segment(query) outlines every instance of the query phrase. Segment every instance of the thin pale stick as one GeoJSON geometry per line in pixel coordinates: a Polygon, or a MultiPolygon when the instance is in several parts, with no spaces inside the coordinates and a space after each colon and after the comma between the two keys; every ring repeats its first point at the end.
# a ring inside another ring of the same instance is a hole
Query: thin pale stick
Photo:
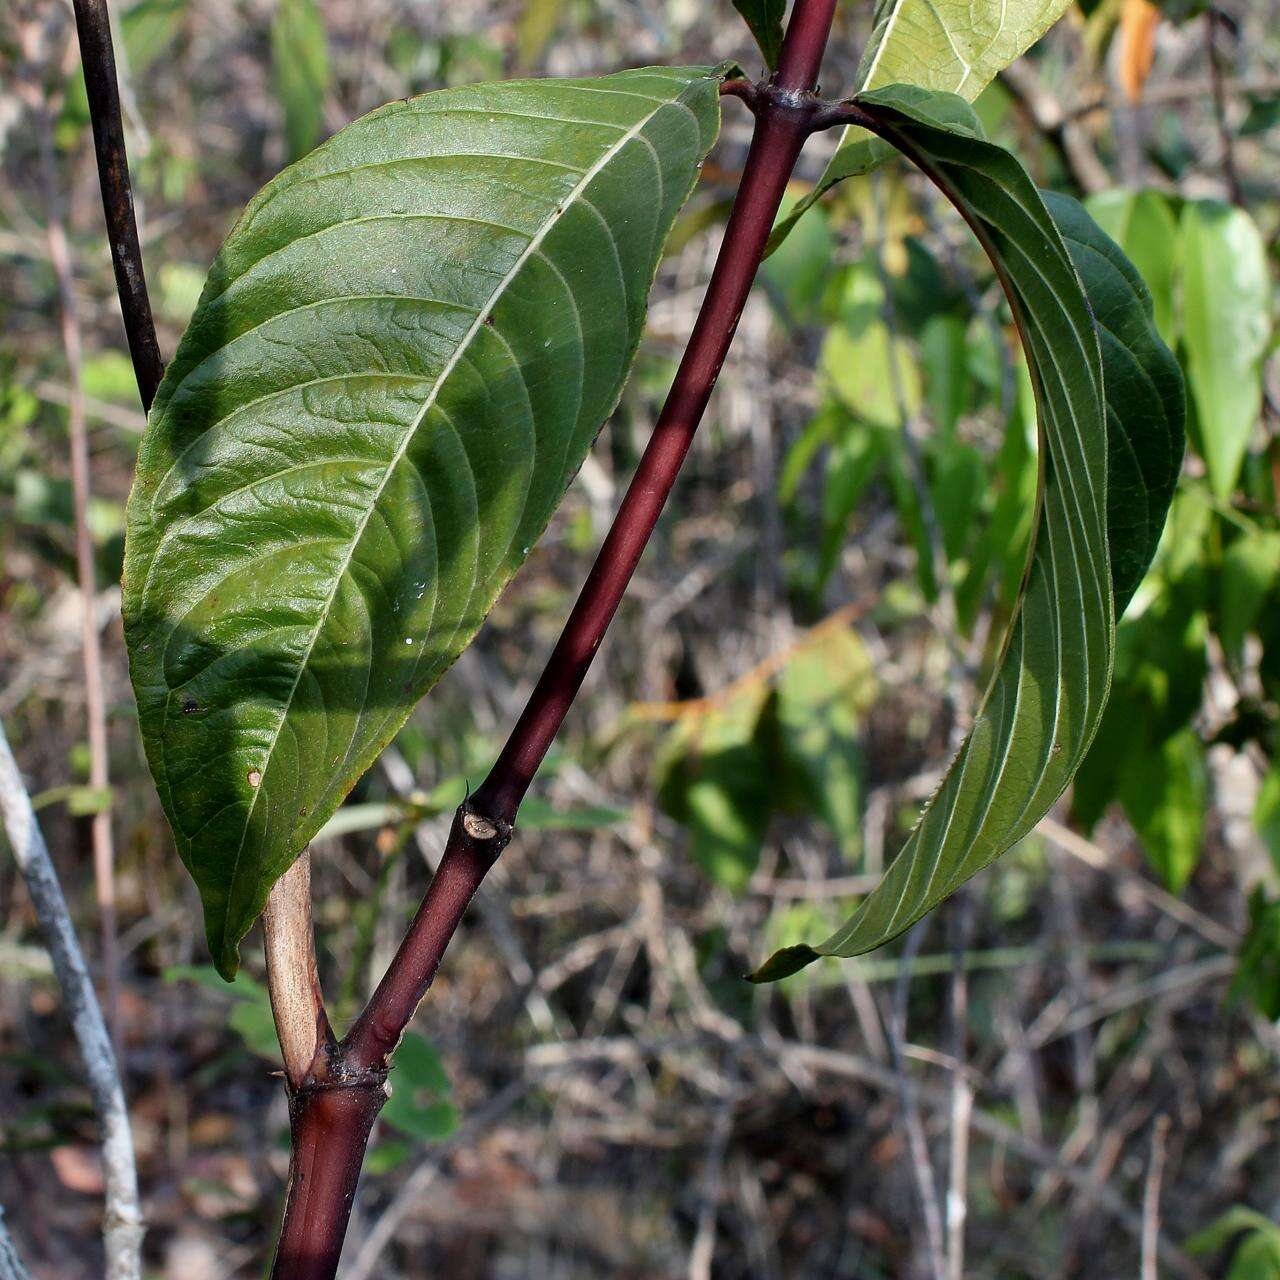
{"type": "Polygon", "coordinates": [[[113,1047],[76,935],[55,869],[3,729],[0,724],[0,816],[41,927],[85,1068],[92,1100],[101,1124],[106,1204],[103,1227],[107,1280],[137,1280],[140,1274],[140,1253],[143,1231],[130,1122],[113,1047]]]}
{"type": "Polygon", "coordinates": [[[263,915],[268,991],[288,1082],[295,1091],[311,1079],[322,1077],[335,1041],[326,1012],[318,972],[314,944],[309,851],[305,851],[271,889],[263,915]]]}

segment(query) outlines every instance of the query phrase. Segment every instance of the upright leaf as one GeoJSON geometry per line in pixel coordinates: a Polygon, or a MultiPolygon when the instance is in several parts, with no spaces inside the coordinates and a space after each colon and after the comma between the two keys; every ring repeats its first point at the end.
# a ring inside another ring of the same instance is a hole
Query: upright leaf
{"type": "Polygon", "coordinates": [[[324,134],[324,105],[329,87],[328,47],[323,17],[315,0],[278,0],[271,29],[272,65],[277,94],[284,112],[285,134],[289,159],[296,159],[310,150],[324,134]]]}
{"type": "Polygon", "coordinates": [[[1148,860],[1171,892],[1181,892],[1198,864],[1202,853],[1207,793],[1207,773],[1203,743],[1193,730],[1187,728],[1156,745],[1148,744],[1125,764],[1120,794],[1126,814],[1142,842],[1148,860]]]}
{"type": "Polygon", "coordinates": [[[766,64],[770,71],[776,69],[783,39],[783,19],[787,0],[733,0],[734,7],[743,18],[760,48],[766,64]]]}
{"type": "Polygon", "coordinates": [[[1177,337],[1174,301],[1174,283],[1180,256],[1180,237],[1178,224],[1167,198],[1160,191],[1115,189],[1090,197],[1086,202],[1087,210],[1105,233],[1116,242],[1140,273],[1152,296],[1155,323],[1164,340],[1172,345],[1177,337]]]}
{"type": "Polygon", "coordinates": [[[691,855],[713,881],[735,892],[743,891],[756,868],[773,811],[778,780],[776,762],[778,752],[774,695],[767,683],[754,681],[725,699],[715,700],[682,718],[671,731],[660,752],[655,771],[659,778],[658,801],[664,811],[689,830],[691,855]]]}
{"type": "MultiPolygon", "coordinates": [[[[858,70],[858,94],[893,85],[913,85],[973,102],[999,71],[1020,56],[1050,28],[1067,8],[1071,0],[877,0],[872,31],[858,70]]],[[[812,191],[775,227],[770,246],[776,247],[803,213],[824,194],[842,180],[867,172],[892,154],[892,148],[863,129],[852,125],[843,131],[838,147],[812,191]]]]}
{"type": "Polygon", "coordinates": [[[1264,244],[1255,223],[1246,211],[1209,201],[1187,203],[1183,217],[1183,336],[1188,358],[1188,373],[1201,448],[1215,495],[1225,499],[1235,488],[1249,439],[1258,422],[1262,395],[1262,361],[1271,329],[1271,288],[1264,244]]]}
{"type": "Polygon", "coordinates": [[[699,68],[638,70],[591,81],[512,82],[448,90],[387,105],[351,125],[263,188],[224,243],[150,415],[130,504],[123,610],[144,744],[180,852],[201,890],[210,945],[221,973],[235,973],[239,942],[261,910],[269,890],[466,644],[542,530],[620,392],[643,327],[646,299],[664,240],[719,126],[717,74],[699,68]]]}
{"type": "Polygon", "coordinates": [[[565,6],[565,0],[526,0],[516,30],[516,49],[518,65],[522,68],[532,68],[537,65],[561,20],[565,6]]]}
{"type": "MultiPolygon", "coordinates": [[[[849,921],[823,943],[778,951],[754,976],[757,981],[783,977],[822,955],[854,955],[872,949],[898,934],[1031,830],[1062,792],[1088,748],[1106,703],[1113,658],[1116,599],[1151,546],[1150,522],[1108,526],[1108,407],[1104,392],[1104,364],[1134,364],[1155,354],[1163,370],[1169,367],[1150,321],[1150,303],[1135,272],[1076,206],[1060,209],[1073,244],[1085,248],[1076,258],[1028,176],[1007,152],[979,138],[975,119],[957,130],[955,100],[940,103],[918,90],[895,86],[860,98],[886,136],[929,174],[968,219],[997,268],[1017,320],[1036,388],[1042,473],[1037,528],[1015,614],[998,666],[968,737],[898,857],[849,921]],[[1121,295],[1128,288],[1147,324],[1101,348],[1079,268],[1100,311],[1131,319],[1134,306],[1121,295]]],[[[1117,424],[1170,411],[1154,381],[1127,380],[1132,402],[1113,406],[1117,424]]],[[[1164,437],[1161,477],[1182,442],[1164,437]]],[[[1158,490],[1148,495],[1153,516],[1161,500],[1158,490]]]]}

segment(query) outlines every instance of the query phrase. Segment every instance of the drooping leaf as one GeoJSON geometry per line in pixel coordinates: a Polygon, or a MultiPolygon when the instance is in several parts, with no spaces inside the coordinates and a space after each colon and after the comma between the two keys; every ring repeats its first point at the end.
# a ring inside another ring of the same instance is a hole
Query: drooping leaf
{"type": "MultiPolygon", "coordinates": [[[[943,96],[953,94],[971,103],[1001,70],[1033,45],[1065,11],[1071,0],[877,0],[872,34],[864,51],[857,77],[858,94],[890,86],[916,86],[939,93],[940,109],[952,109],[943,96]]],[[[838,148],[812,190],[776,225],[769,245],[776,247],[804,213],[817,200],[840,181],[869,171],[893,154],[891,146],[860,128],[852,125],[843,131],[838,148]]]]}
{"type": "Polygon", "coordinates": [[[786,0],[732,0],[734,7],[743,18],[755,39],[770,71],[776,69],[783,39],[783,19],[786,7],[786,0]]]}
{"type": "Polygon", "coordinates": [[[323,16],[314,0],[278,0],[271,28],[272,68],[277,94],[283,109],[288,159],[294,160],[308,152],[324,134],[324,106],[329,87],[329,64],[327,39],[323,16]]]}
{"type": "Polygon", "coordinates": [[[640,70],[589,81],[512,82],[448,90],[390,104],[357,121],[263,188],[227,239],[152,409],[130,504],[123,607],[144,744],[179,851],[201,890],[210,945],[220,972],[235,973],[239,942],[261,910],[267,893],[471,637],[541,531],[618,397],[642,330],[647,295],[665,236],[719,127],[717,73],[698,68],[640,70]]]}
{"type": "Polygon", "coordinates": [[[1271,287],[1264,243],[1256,225],[1246,211],[1208,201],[1189,202],[1183,212],[1183,339],[1187,352],[1190,389],[1195,408],[1199,442],[1215,495],[1224,499],[1234,490],[1249,440],[1259,420],[1262,391],[1262,360],[1270,334],[1271,287]]]}
{"type": "MultiPolygon", "coordinates": [[[[1065,211],[1073,245],[1090,249],[1074,262],[1067,243],[1028,175],[1008,153],[976,136],[974,127],[959,131],[935,124],[946,112],[919,110],[920,94],[890,88],[860,98],[883,133],[931,176],[971,223],[1000,274],[1019,326],[1036,388],[1042,473],[1037,530],[1014,617],[994,677],[965,743],[906,843],[875,890],[841,929],[817,946],[796,946],[774,954],[753,977],[759,981],[783,977],[822,955],[858,955],[894,937],[1030,831],[1066,787],[1089,746],[1106,702],[1113,658],[1116,592],[1127,580],[1112,564],[1133,565],[1149,553],[1150,529],[1126,524],[1108,529],[1107,485],[1109,404],[1104,394],[1104,361],[1136,361],[1154,352],[1164,366],[1137,272],[1122,270],[1097,231],[1079,226],[1075,209],[1065,211]],[[1099,293],[1099,311],[1130,320],[1133,305],[1120,297],[1126,282],[1147,322],[1135,350],[1125,345],[1126,330],[1101,347],[1085,288],[1099,293]]],[[[1161,393],[1134,381],[1134,404],[1115,404],[1116,418],[1129,429],[1130,417],[1164,413],[1161,393]]],[[[1165,439],[1166,454],[1180,456],[1181,442],[1165,439]]]]}
{"type": "Polygon", "coordinates": [[[1042,193],[1085,287],[1094,316],[1102,351],[1108,422],[1107,508],[1111,563],[1117,617],[1122,614],[1155,556],[1182,464],[1185,438],[1185,390],[1179,364],[1156,331],[1152,297],[1137,269],[1114,242],[1106,236],[1078,202],[1062,194],[1042,193]]]}

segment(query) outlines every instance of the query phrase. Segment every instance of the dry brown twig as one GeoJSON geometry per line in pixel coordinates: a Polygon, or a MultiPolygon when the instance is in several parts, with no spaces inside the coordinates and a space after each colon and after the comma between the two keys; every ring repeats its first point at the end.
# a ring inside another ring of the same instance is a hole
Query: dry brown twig
{"type": "Polygon", "coordinates": [[[1158,1280],[1159,1199],[1166,1155],[1166,1144],[1170,1121],[1168,1115],[1159,1115],[1153,1127],[1150,1162],[1144,1190],[1141,1266],[1141,1280],[1158,1280]]]}

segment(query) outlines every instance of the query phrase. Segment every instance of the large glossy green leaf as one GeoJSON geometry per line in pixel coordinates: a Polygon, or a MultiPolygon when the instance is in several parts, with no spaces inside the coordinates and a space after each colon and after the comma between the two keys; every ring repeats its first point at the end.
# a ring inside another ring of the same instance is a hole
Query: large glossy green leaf
{"type": "MultiPolygon", "coordinates": [[[[1152,528],[1163,522],[1164,487],[1146,494],[1150,519],[1108,525],[1108,432],[1129,431],[1133,419],[1164,421],[1179,402],[1155,381],[1136,377],[1153,355],[1162,380],[1171,368],[1150,320],[1150,301],[1138,275],[1076,205],[1054,205],[1066,225],[1066,238],[1024,170],[1006,151],[981,139],[975,118],[957,128],[958,107],[902,85],[859,98],[891,141],[926,171],[968,219],[998,270],[1019,326],[1036,390],[1042,475],[1036,533],[1015,614],[997,669],[966,741],[896,860],[849,921],[826,941],[779,950],[754,976],[757,981],[783,977],[823,955],[849,956],[871,950],[902,931],[1030,831],[1065,788],[1088,748],[1106,703],[1113,659],[1116,598],[1153,547],[1152,528]],[[1104,392],[1104,364],[1124,370],[1130,403],[1111,402],[1104,392]],[[1117,323],[1101,346],[1089,304],[1095,296],[1101,323],[1117,323]]],[[[1181,453],[1180,420],[1173,430],[1133,430],[1129,437],[1162,454],[1154,473],[1164,486],[1167,469],[1181,453]]],[[[1130,478],[1136,486],[1148,472],[1139,466],[1130,478]]]]}
{"type": "Polygon", "coordinates": [[[643,326],[647,294],[666,235],[719,128],[718,75],[705,69],[647,69],[592,80],[512,82],[443,91],[385,106],[351,125],[263,188],[226,240],[152,409],[129,509],[123,607],[144,744],[180,853],[200,887],[213,959],[226,976],[236,971],[239,944],[276,881],[398,729],[414,704],[462,650],[542,529],[619,395],[643,326]]]}
{"type": "Polygon", "coordinates": [[[1271,330],[1271,287],[1265,247],[1258,228],[1246,211],[1209,201],[1187,203],[1183,216],[1183,338],[1200,445],[1214,492],[1223,499],[1234,490],[1250,437],[1258,424],[1262,393],[1262,362],[1271,330]]]}
{"type": "MultiPolygon", "coordinates": [[[[877,0],[872,31],[857,74],[857,92],[864,93],[893,85],[913,85],[973,101],[997,73],[1032,46],[1063,14],[1071,0],[877,0]]],[[[818,199],[842,180],[867,172],[893,154],[893,148],[864,129],[852,125],[843,131],[836,151],[815,186],[776,226],[769,245],[776,247],[803,214],[818,199]]]]}

